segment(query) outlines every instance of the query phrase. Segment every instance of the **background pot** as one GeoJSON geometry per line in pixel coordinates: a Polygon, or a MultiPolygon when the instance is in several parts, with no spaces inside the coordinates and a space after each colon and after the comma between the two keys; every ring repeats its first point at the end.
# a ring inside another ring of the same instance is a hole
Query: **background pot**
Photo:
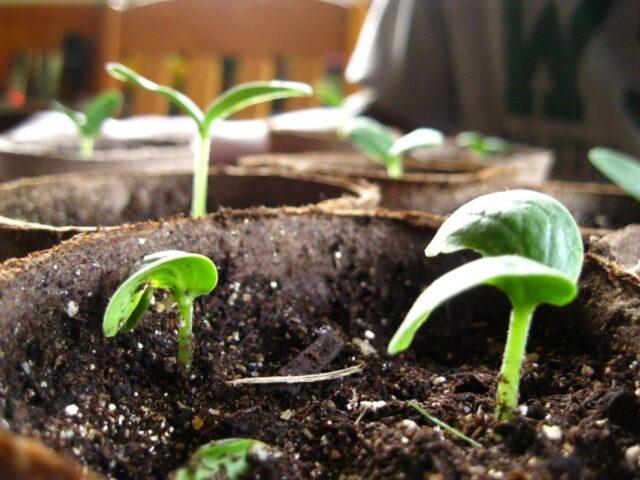
{"type": "Polygon", "coordinates": [[[132,479],[161,476],[184,461],[192,448],[221,435],[256,437],[286,450],[286,461],[273,468],[276,479],[294,467],[304,472],[295,478],[310,478],[322,468],[336,476],[361,474],[364,478],[405,477],[416,471],[466,476],[492,467],[544,479],[574,471],[575,476],[631,476],[624,449],[638,441],[633,425],[638,402],[624,393],[637,379],[627,365],[639,352],[610,354],[615,345],[607,327],[590,307],[596,294],[589,280],[581,279],[581,300],[566,309],[543,309],[536,315],[529,348],[536,365],[527,364],[522,401],[528,406],[526,419],[506,425],[493,423],[484,411],[490,410],[507,318],[505,297],[492,289],[472,291],[439,311],[423,330],[409,353],[391,359],[381,355],[391,334],[419,291],[439,275],[471,257],[463,253],[427,259],[422,250],[436,230],[439,220],[422,214],[333,214],[315,208],[222,212],[199,219],[186,218],[129,226],[77,237],[52,250],[0,265],[0,379],[7,388],[0,391],[0,416],[12,430],[39,437],[50,446],[69,453],[101,471],[132,479]],[[211,256],[222,270],[219,287],[197,304],[194,326],[197,342],[193,375],[188,388],[174,376],[166,359],[176,350],[172,332],[166,330],[171,317],[159,309],[149,312],[137,329],[114,339],[103,339],[99,325],[107,300],[132,265],[150,252],[178,248],[211,256]],[[327,382],[289,387],[234,387],[224,383],[231,378],[269,375],[288,368],[314,346],[316,366],[325,371],[360,362],[367,365],[360,375],[327,382]],[[466,429],[481,428],[482,455],[435,429],[401,401],[409,398],[428,399],[431,413],[466,429]],[[606,419],[607,449],[593,448],[605,435],[596,420],[606,419]],[[333,331],[330,352],[316,347],[333,331]],[[558,426],[563,443],[548,434],[550,423],[558,426]],[[372,412],[364,403],[384,402],[372,412]],[[83,432],[87,434],[60,435],[60,431],[83,432]],[[518,448],[505,448],[518,439],[518,448]],[[494,428],[503,439],[495,440],[494,428]]]}
{"type": "MultiPolygon", "coordinates": [[[[28,178],[0,185],[0,259],[22,256],[33,251],[47,248],[80,232],[92,231],[96,228],[153,219],[169,218],[174,215],[189,212],[192,176],[190,171],[157,173],[131,172],[127,174],[115,173],[70,174],[28,178]]],[[[351,209],[375,207],[380,199],[377,188],[365,182],[292,172],[286,173],[272,169],[251,169],[236,167],[223,168],[211,171],[208,205],[211,212],[221,207],[244,208],[259,206],[297,206],[316,204],[326,207],[351,209]]]]}
{"type": "MultiPolygon", "coordinates": [[[[518,170],[515,180],[520,182],[537,183],[547,180],[554,165],[554,154],[549,150],[514,143],[508,153],[501,155],[481,156],[458,146],[450,136],[442,146],[426,149],[420,149],[412,152],[408,163],[418,168],[422,163],[426,164],[425,168],[446,171],[465,171],[485,165],[494,166],[515,166],[518,170]]],[[[310,155],[317,152],[357,153],[350,143],[339,139],[334,130],[320,129],[315,131],[295,130],[270,130],[271,153],[306,153],[310,155]]],[[[354,157],[342,156],[339,160],[329,161],[329,165],[315,166],[323,169],[333,167],[341,169],[359,168],[363,162],[354,157]]],[[[291,157],[298,163],[306,163],[301,157],[291,157]]],[[[311,168],[305,164],[304,168],[311,168]]]]}
{"type": "Polygon", "coordinates": [[[455,166],[452,170],[439,164],[412,160],[405,162],[407,172],[399,179],[390,178],[383,167],[370,161],[360,154],[343,154],[324,152],[312,152],[286,155],[260,155],[240,157],[239,164],[246,166],[271,166],[299,172],[318,173],[366,180],[379,186],[381,193],[381,205],[390,209],[407,210],[420,210],[438,214],[448,214],[467,201],[493,188],[501,188],[517,180],[518,172],[516,167],[500,166],[483,166],[476,163],[469,162],[455,166]]]}

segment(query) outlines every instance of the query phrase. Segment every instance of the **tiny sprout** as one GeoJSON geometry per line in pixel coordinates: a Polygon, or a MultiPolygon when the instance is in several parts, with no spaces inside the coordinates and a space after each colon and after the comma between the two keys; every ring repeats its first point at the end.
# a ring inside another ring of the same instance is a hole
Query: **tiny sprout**
{"type": "Polygon", "coordinates": [[[341,82],[337,79],[333,77],[327,77],[316,84],[314,89],[317,97],[322,104],[334,108],[339,109],[342,114],[342,121],[360,114],[364,111],[369,104],[374,101],[376,96],[373,90],[368,88],[361,89],[352,94],[345,96],[343,92],[341,82]]]}
{"type": "Polygon", "coordinates": [[[93,98],[88,104],[84,111],[76,111],[66,106],[59,102],[54,102],[56,108],[67,116],[75,125],[78,131],[80,138],[79,150],[82,158],[88,159],[93,156],[95,140],[99,134],[105,121],[109,118],[114,116],[121,108],[123,100],[120,91],[107,91],[93,98]]]}
{"type": "Polygon", "coordinates": [[[431,422],[436,425],[455,436],[475,447],[481,447],[482,445],[476,441],[466,435],[428,412],[421,407],[416,402],[410,401],[406,403],[415,410],[421,415],[426,418],[431,422]]]}
{"type": "Polygon", "coordinates": [[[393,178],[400,178],[403,174],[403,167],[404,155],[410,151],[418,148],[438,146],[442,144],[444,140],[443,134],[437,130],[426,128],[419,128],[395,140],[391,131],[380,123],[370,118],[361,116],[347,121],[341,128],[341,135],[346,138],[368,157],[386,167],[388,175],[393,178]]]}
{"type": "Polygon", "coordinates": [[[427,257],[468,249],[473,250],[485,257],[460,266],[436,279],[416,300],[389,344],[388,353],[394,355],[408,348],[419,328],[436,308],[463,292],[483,284],[495,286],[507,295],[512,305],[511,316],[498,385],[496,415],[500,420],[513,418],[517,407],[521,367],[532,317],[537,306],[544,303],[562,307],[574,299],[578,292],[577,282],[582,267],[583,247],[579,229],[567,209],[553,198],[540,193],[524,190],[514,190],[481,196],[462,206],[445,221],[425,250],[427,257]]]}
{"type": "Polygon", "coordinates": [[[196,217],[206,215],[206,207],[212,127],[215,121],[224,119],[243,109],[263,102],[292,97],[308,96],[312,94],[312,90],[310,86],[303,83],[282,81],[252,82],[240,84],[226,91],[214,101],[203,111],[187,96],[169,87],[156,84],[123,65],[109,62],[106,66],[107,71],[115,78],[123,81],[127,81],[137,86],[164,96],[193,119],[197,126],[198,136],[198,147],[194,157],[194,173],[191,214],[196,217]]]}
{"type": "Polygon", "coordinates": [[[180,251],[169,250],[155,253],[145,256],[128,277],[118,288],[110,300],[103,318],[103,332],[106,337],[112,337],[120,333],[126,333],[132,330],[139,322],[151,304],[155,289],[168,290],[179,311],[178,346],[177,364],[181,372],[187,373],[191,368],[193,354],[192,333],[193,303],[196,297],[209,293],[216,287],[218,279],[217,269],[211,260],[204,256],[180,251]]]}
{"type": "Polygon", "coordinates": [[[601,147],[591,148],[591,150],[587,153],[592,165],[619,187],[635,199],[640,201],[640,163],[637,159],[618,151],[612,149],[601,147]]]}
{"type": "Polygon", "coordinates": [[[509,143],[505,140],[499,137],[493,136],[485,136],[477,132],[462,132],[456,136],[456,142],[459,146],[467,149],[481,156],[496,155],[507,154],[511,147],[509,143]]]}
{"type": "Polygon", "coordinates": [[[231,438],[211,442],[200,447],[192,456],[187,464],[176,471],[170,476],[170,480],[207,480],[217,478],[225,478],[232,480],[243,478],[251,472],[251,465],[249,460],[251,456],[263,459],[271,457],[276,458],[282,454],[266,444],[257,440],[244,438],[231,438]]]}

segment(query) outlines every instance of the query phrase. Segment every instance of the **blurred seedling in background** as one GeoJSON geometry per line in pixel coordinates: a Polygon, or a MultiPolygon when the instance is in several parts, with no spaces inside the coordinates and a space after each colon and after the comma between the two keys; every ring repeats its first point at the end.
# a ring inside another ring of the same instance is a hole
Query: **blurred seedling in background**
{"type": "Polygon", "coordinates": [[[118,114],[122,107],[123,99],[120,91],[107,91],[91,99],[83,111],[77,111],[59,102],[54,102],[55,108],[63,113],[73,122],[77,129],[79,136],[79,148],[80,154],[83,159],[89,159],[93,156],[95,143],[96,138],[100,135],[104,122],[108,119],[118,114]]]}
{"type": "Polygon", "coordinates": [[[359,150],[370,159],[386,167],[388,176],[392,178],[401,178],[404,172],[404,159],[406,154],[415,149],[441,145],[444,140],[443,134],[437,130],[426,128],[420,128],[400,137],[396,138],[390,129],[373,119],[361,116],[350,119],[344,123],[340,129],[340,135],[351,142],[359,150]]]}
{"type": "Polygon", "coordinates": [[[640,201],[640,161],[626,154],[609,148],[601,147],[595,147],[588,152],[588,156],[593,166],[620,188],[626,192],[635,199],[640,201]]]}
{"type": "Polygon", "coordinates": [[[512,306],[508,333],[498,382],[496,415],[498,419],[512,419],[517,408],[521,370],[530,326],[534,312],[541,303],[564,307],[576,297],[578,290],[577,283],[583,260],[583,246],[579,229],[569,211],[552,197],[536,192],[521,189],[482,196],[464,205],[447,218],[425,250],[427,257],[469,249],[480,254],[484,257],[462,265],[436,279],[416,300],[389,344],[388,353],[394,356],[410,346],[418,329],[429,317],[434,310],[461,293],[481,285],[490,285],[498,288],[508,296],[512,306]]]}
{"type": "Polygon", "coordinates": [[[195,218],[206,214],[206,203],[207,199],[208,177],[212,131],[216,121],[225,119],[239,111],[259,103],[293,97],[309,96],[313,93],[312,88],[304,83],[283,81],[251,82],[238,85],[226,91],[216,99],[203,111],[187,96],[170,87],[156,84],[123,65],[109,62],[106,66],[107,71],[116,79],[129,82],[139,87],[166,97],[171,102],[193,119],[197,126],[198,138],[196,147],[194,151],[194,174],[191,213],[195,218]]]}
{"type": "Polygon", "coordinates": [[[346,119],[362,114],[367,107],[374,101],[376,96],[373,90],[368,88],[361,89],[356,92],[349,95],[344,94],[342,82],[338,78],[332,77],[327,77],[315,85],[314,90],[317,98],[323,105],[334,108],[339,109],[343,117],[342,121],[346,121],[346,119]]]}
{"type": "Polygon", "coordinates": [[[457,145],[461,147],[469,150],[482,157],[493,155],[503,155],[508,153],[511,149],[510,143],[500,137],[483,135],[477,132],[473,132],[469,131],[458,134],[455,139],[457,145]]]}
{"type": "Polygon", "coordinates": [[[170,480],[208,480],[216,478],[222,478],[233,480],[244,478],[250,473],[252,468],[250,459],[252,457],[262,460],[280,457],[281,453],[268,445],[257,440],[244,438],[233,438],[214,441],[200,447],[191,457],[187,464],[170,475],[170,480]]]}
{"type": "Polygon", "coordinates": [[[130,332],[140,321],[150,305],[156,290],[166,290],[177,305],[179,314],[178,321],[178,346],[177,361],[178,369],[183,373],[188,373],[191,369],[193,353],[192,336],[193,304],[196,297],[210,293],[217,286],[218,276],[216,267],[210,259],[204,256],[180,251],[169,250],[155,253],[145,256],[111,297],[103,318],[103,332],[106,337],[112,337],[118,334],[130,332]]]}

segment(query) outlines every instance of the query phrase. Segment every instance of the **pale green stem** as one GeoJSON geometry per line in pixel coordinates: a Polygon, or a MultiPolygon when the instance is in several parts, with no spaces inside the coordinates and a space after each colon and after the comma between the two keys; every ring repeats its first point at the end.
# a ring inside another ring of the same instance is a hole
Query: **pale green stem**
{"type": "Polygon", "coordinates": [[[387,172],[390,178],[398,178],[402,177],[403,173],[403,162],[402,158],[393,158],[388,160],[387,167],[387,172]]]}
{"type": "Polygon", "coordinates": [[[183,299],[178,302],[178,306],[180,315],[178,333],[178,346],[177,363],[179,371],[186,375],[191,370],[193,354],[192,335],[193,299],[183,299]]]}
{"type": "Polygon", "coordinates": [[[193,217],[201,217],[207,214],[207,200],[208,178],[209,162],[211,143],[211,135],[207,132],[201,132],[196,147],[196,151],[194,155],[194,170],[192,200],[191,213],[193,217]]]}
{"type": "Polygon", "coordinates": [[[95,139],[89,135],[81,135],[80,140],[79,146],[80,154],[83,159],[88,159],[93,156],[95,139]]]}
{"type": "Polygon", "coordinates": [[[521,369],[531,322],[535,307],[528,306],[514,306],[511,313],[510,322],[497,389],[497,398],[496,417],[501,420],[507,420],[513,418],[518,404],[518,397],[521,369]]]}

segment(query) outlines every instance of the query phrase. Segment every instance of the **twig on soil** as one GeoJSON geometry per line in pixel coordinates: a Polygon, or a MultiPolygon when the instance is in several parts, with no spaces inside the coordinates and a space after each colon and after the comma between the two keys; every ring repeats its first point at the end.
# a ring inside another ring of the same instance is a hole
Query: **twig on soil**
{"type": "Polygon", "coordinates": [[[458,430],[432,415],[419,406],[416,402],[412,401],[405,402],[427,419],[450,433],[455,436],[467,442],[473,446],[478,447],[482,447],[482,445],[476,441],[467,436],[458,430]]]}
{"type": "Polygon", "coordinates": [[[232,385],[247,384],[268,384],[285,383],[289,384],[298,383],[311,383],[342,378],[363,371],[364,365],[360,364],[343,369],[324,373],[304,375],[284,376],[252,377],[236,379],[225,383],[232,385]]]}

